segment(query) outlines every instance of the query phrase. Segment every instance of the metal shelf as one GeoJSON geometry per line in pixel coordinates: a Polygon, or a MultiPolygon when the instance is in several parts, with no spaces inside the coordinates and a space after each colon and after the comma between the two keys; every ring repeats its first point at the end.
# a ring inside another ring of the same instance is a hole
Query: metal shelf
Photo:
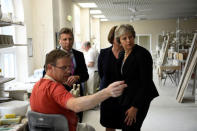
{"type": "MultiPolygon", "coordinates": [[[[0,20],[0,27],[10,26],[15,25],[25,26],[24,25],[24,23],[19,21],[20,22],[14,22],[10,21],[0,20]]],[[[0,48],[6,48],[14,46],[14,44],[12,43],[8,44],[0,44],[0,48]]],[[[13,40],[12,39],[12,41],[13,41],[13,40]]]]}
{"type": "Polygon", "coordinates": [[[6,48],[14,46],[14,44],[0,44],[0,48],[6,48]]]}
{"type": "Polygon", "coordinates": [[[10,78],[0,77],[0,84],[4,84],[5,83],[15,79],[16,78],[10,78]]]}
{"type": "Polygon", "coordinates": [[[19,21],[20,22],[16,22],[6,21],[0,20],[0,27],[8,26],[17,25],[24,26],[24,23],[19,21]]]}

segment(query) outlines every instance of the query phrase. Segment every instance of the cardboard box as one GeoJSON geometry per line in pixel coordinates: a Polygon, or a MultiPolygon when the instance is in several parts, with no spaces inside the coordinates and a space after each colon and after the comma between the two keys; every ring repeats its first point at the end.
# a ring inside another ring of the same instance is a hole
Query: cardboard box
{"type": "Polygon", "coordinates": [[[178,60],[185,60],[183,58],[183,54],[181,53],[179,53],[178,56],[178,60]]]}
{"type": "Polygon", "coordinates": [[[186,52],[182,52],[184,53],[179,53],[178,55],[178,59],[182,61],[182,60],[186,60],[188,55],[188,53],[186,52]]]}

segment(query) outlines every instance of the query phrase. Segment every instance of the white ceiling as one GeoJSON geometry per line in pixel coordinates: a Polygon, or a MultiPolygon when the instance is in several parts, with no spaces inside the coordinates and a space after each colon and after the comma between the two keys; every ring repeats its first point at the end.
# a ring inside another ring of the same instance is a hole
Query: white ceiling
{"type": "Polygon", "coordinates": [[[113,21],[124,21],[150,19],[160,19],[181,18],[196,18],[197,20],[197,0],[71,0],[76,3],[81,2],[83,3],[88,2],[93,2],[97,4],[98,8],[93,8],[95,9],[99,9],[101,10],[103,15],[105,15],[108,20],[113,21]]]}

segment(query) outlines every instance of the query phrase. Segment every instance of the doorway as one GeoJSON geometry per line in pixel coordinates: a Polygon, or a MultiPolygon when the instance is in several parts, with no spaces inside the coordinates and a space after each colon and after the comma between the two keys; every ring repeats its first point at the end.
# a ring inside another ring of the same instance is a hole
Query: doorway
{"type": "Polygon", "coordinates": [[[151,39],[151,34],[136,34],[135,43],[145,48],[150,52],[152,52],[151,39]]]}

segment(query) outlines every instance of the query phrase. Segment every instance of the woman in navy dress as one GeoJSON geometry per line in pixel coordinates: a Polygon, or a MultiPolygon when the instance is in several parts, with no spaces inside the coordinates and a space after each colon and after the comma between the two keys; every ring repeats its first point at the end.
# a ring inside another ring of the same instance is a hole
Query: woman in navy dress
{"type": "MultiPolygon", "coordinates": [[[[100,84],[100,90],[107,87],[109,84],[115,81],[120,80],[120,76],[121,76],[120,72],[120,68],[118,65],[118,57],[119,53],[122,49],[121,45],[117,43],[115,39],[114,38],[114,33],[117,26],[114,26],[110,31],[108,35],[108,40],[112,45],[111,47],[103,49],[101,49],[100,54],[98,60],[98,70],[101,81],[100,84]]],[[[120,114],[121,110],[120,106],[118,102],[119,102],[117,98],[110,98],[101,103],[100,110],[100,122],[102,126],[106,127],[106,131],[115,131],[115,129],[121,129],[121,116],[120,114]]]]}

